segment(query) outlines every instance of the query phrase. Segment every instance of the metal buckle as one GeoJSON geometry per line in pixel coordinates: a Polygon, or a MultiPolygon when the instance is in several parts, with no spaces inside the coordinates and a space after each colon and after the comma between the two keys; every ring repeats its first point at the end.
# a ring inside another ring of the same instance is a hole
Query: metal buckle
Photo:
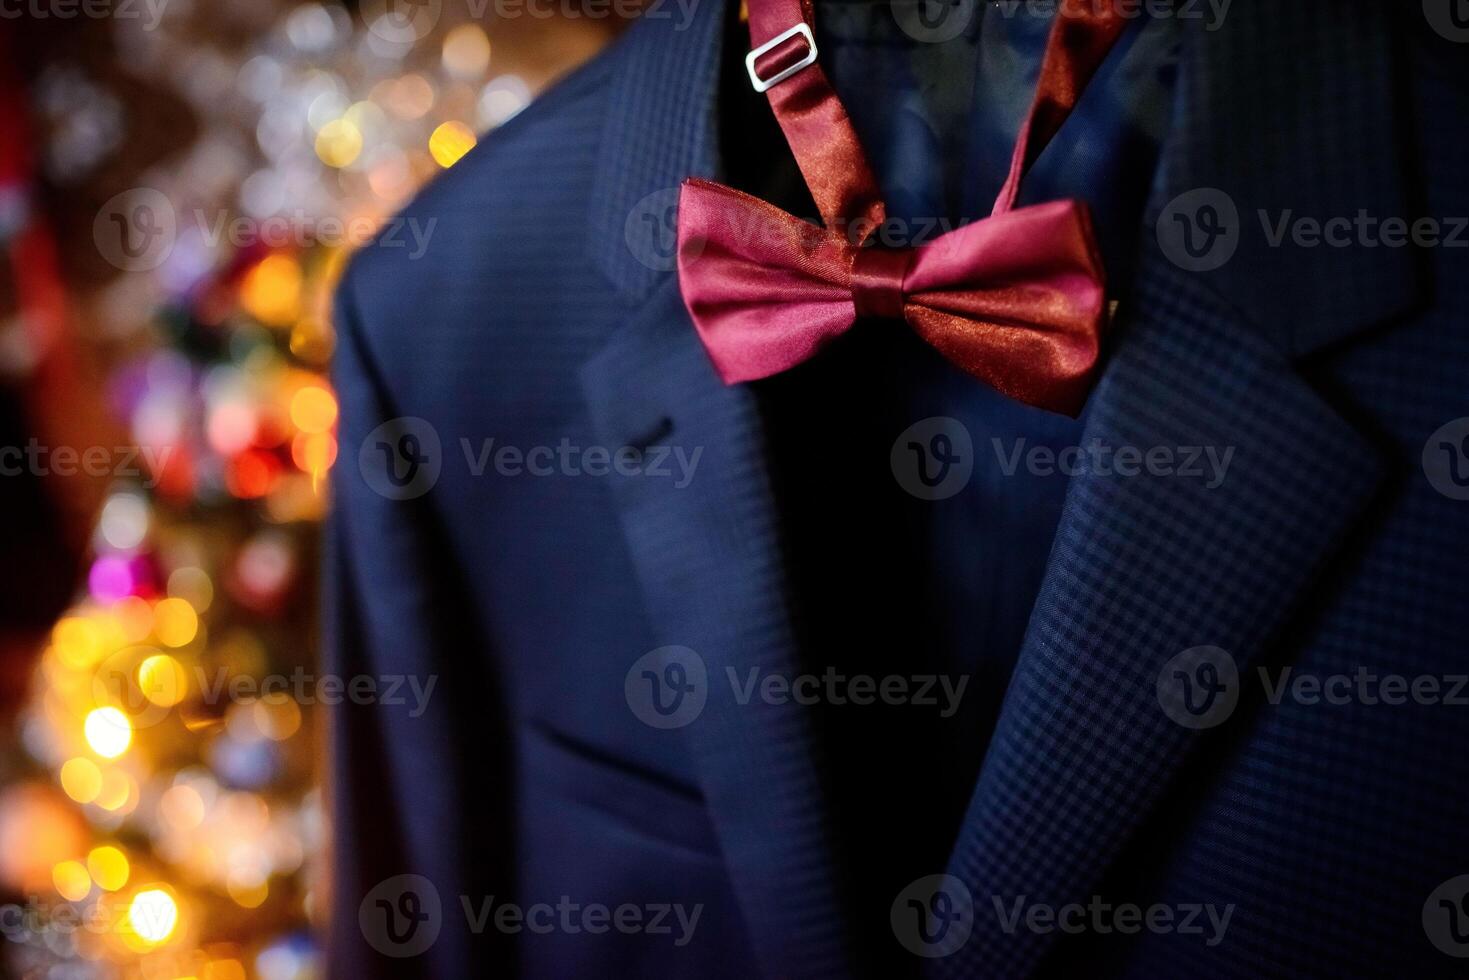
{"type": "Polygon", "coordinates": [[[815,63],[817,56],[817,50],[811,28],[807,23],[801,22],[748,53],[745,59],[746,68],[755,91],[762,93],[780,82],[815,63]],[[769,79],[761,79],[756,72],[756,62],[759,57],[797,35],[803,36],[808,47],[808,53],[804,58],[782,70],[769,79]]]}

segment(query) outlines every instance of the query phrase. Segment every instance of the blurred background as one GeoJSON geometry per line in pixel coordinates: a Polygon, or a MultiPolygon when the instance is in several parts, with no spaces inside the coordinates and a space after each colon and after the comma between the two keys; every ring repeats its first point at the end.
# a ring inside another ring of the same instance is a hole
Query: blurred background
{"type": "Polygon", "coordinates": [[[322,701],[336,695],[318,675],[316,561],[328,471],[336,459],[330,295],[343,262],[417,189],[512,118],[547,85],[607,44],[620,18],[589,16],[545,0],[370,0],[357,4],[206,0],[0,0],[0,604],[0,975],[19,977],[296,978],[320,975],[331,836],[322,786],[322,701]]]}

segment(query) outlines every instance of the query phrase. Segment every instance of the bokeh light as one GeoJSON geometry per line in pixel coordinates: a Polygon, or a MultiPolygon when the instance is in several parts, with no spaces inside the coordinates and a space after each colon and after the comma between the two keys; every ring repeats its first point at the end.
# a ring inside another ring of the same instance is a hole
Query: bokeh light
{"type": "Polygon", "coordinates": [[[99,888],[108,891],[117,891],[126,885],[130,872],[130,865],[124,853],[115,846],[104,845],[92,849],[87,855],[86,868],[99,888]]]}
{"type": "Polygon", "coordinates": [[[456,163],[476,145],[476,138],[472,130],[462,122],[452,120],[440,124],[434,131],[429,140],[429,149],[434,160],[443,168],[449,168],[456,163]]]}
{"type": "Polygon", "coordinates": [[[177,659],[166,654],[157,654],[145,658],[138,667],[137,676],[138,687],[145,698],[154,705],[167,708],[178,704],[187,693],[187,677],[183,667],[177,659]]]}
{"type": "Polygon", "coordinates": [[[60,772],[60,779],[63,789],[71,799],[79,803],[90,803],[96,799],[102,788],[102,775],[97,765],[90,760],[82,757],[68,759],[62,766],[60,772]]]}
{"type": "Polygon", "coordinates": [[[357,125],[345,118],[339,118],[326,123],[317,134],[315,144],[316,155],[328,166],[336,168],[343,168],[351,165],[361,154],[364,142],[362,134],[357,125]]]}
{"type": "Polygon", "coordinates": [[[193,607],[183,598],[169,597],[158,601],[154,608],[154,634],[162,644],[175,648],[186,646],[194,639],[198,631],[198,616],[193,607]]]}
{"type": "Polygon", "coordinates": [[[91,891],[92,881],[85,866],[77,860],[67,860],[56,865],[53,872],[53,883],[58,893],[69,901],[78,902],[86,898],[91,891]]]}
{"type": "Polygon", "coordinates": [[[176,900],[169,890],[159,886],[144,889],[135,894],[128,908],[128,921],[135,935],[146,945],[158,945],[164,943],[173,933],[178,923],[178,909],[176,900]]]}
{"type": "Polygon", "coordinates": [[[110,759],[120,756],[127,750],[132,740],[132,729],[127,716],[120,710],[111,706],[95,709],[88,714],[84,723],[84,735],[88,744],[97,755],[110,759]]]}

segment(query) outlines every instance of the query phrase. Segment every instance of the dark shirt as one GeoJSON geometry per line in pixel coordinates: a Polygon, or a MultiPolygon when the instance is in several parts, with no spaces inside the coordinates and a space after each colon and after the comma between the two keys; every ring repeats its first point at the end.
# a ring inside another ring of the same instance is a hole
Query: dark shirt
{"type": "MultiPolygon", "coordinates": [[[[1079,445],[1083,422],[1015,403],[953,367],[909,332],[891,323],[864,323],[804,366],[758,384],[785,526],[798,619],[811,671],[907,677],[911,694],[932,674],[967,684],[952,713],[942,683],[929,689],[939,704],[821,705],[837,822],[866,862],[860,888],[894,895],[909,879],[941,869],[974,781],[1039,588],[1067,487],[1067,475],[1025,465],[1030,449],[1079,445]],[[948,436],[950,454],[968,455],[969,476],[951,496],[931,501],[912,494],[920,451],[942,450],[937,434],[948,436]]],[[[921,243],[950,228],[988,216],[1007,171],[1015,136],[1031,100],[1050,24],[1029,5],[970,5],[971,23],[943,43],[916,40],[898,21],[918,11],[883,3],[818,3],[816,31],[820,59],[849,113],[885,194],[892,244],[921,243]]],[[[1020,205],[1073,196],[1091,203],[1113,299],[1125,297],[1141,230],[1140,217],[1169,115],[1177,49],[1174,20],[1147,20],[1132,26],[1104,63],[1080,104],[1021,186],[1020,205]]],[[[806,218],[816,214],[762,96],[752,96],[742,66],[727,73],[725,136],[729,180],[806,218]]],[[[746,51],[748,36],[740,25],[732,59],[746,51]]]]}

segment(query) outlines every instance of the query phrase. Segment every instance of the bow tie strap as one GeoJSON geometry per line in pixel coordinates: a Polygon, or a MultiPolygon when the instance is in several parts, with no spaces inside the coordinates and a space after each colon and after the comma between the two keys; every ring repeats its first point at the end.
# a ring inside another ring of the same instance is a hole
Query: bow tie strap
{"type": "Polygon", "coordinates": [[[765,92],[825,224],[832,228],[849,221],[871,229],[880,226],[887,216],[878,185],[846,111],[816,58],[811,0],[749,0],[749,27],[753,49],[745,61],[753,87],[765,92]]]}
{"type": "Polygon", "coordinates": [[[1096,0],[1063,0],[1048,38],[1034,98],[1015,145],[1007,178],[998,196],[992,213],[1000,214],[1013,208],[1023,176],[1049,143],[1076,105],[1087,85],[1129,23],[1118,4],[1096,0]]]}
{"type": "MultiPolygon", "coordinates": [[[[877,183],[849,117],[817,60],[812,0],[747,0],[752,51],[745,61],[753,86],[766,94],[826,226],[833,229],[845,223],[874,229],[885,221],[885,210],[877,183]]],[[[1002,213],[1013,206],[1023,177],[1073,109],[1087,84],[1129,23],[1116,4],[1087,0],[1062,0],[1048,38],[1033,102],[1017,138],[1009,171],[992,213],[1002,213]]]]}

